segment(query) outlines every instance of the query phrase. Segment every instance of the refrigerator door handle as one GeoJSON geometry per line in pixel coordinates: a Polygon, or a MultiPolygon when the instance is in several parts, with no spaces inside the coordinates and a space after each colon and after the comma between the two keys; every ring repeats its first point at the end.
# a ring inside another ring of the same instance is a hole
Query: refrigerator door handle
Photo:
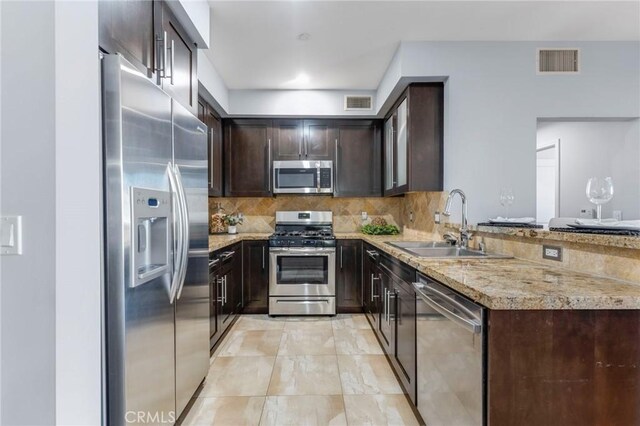
{"type": "Polygon", "coordinates": [[[178,285],[179,285],[176,299],[180,299],[184,285],[186,273],[189,251],[190,232],[189,225],[189,215],[187,202],[181,175],[178,166],[174,165],[175,174],[177,182],[177,187],[182,208],[182,216],[181,218],[183,231],[182,238],[182,257],[180,265],[180,269],[178,285]]]}
{"type": "Polygon", "coordinates": [[[176,177],[174,173],[174,168],[171,162],[169,162],[167,168],[172,196],[172,202],[174,207],[173,226],[176,244],[175,243],[174,267],[172,276],[172,280],[170,288],[170,303],[173,304],[176,296],[179,283],[180,273],[180,265],[183,254],[183,250],[184,246],[183,241],[184,238],[183,233],[184,230],[182,222],[182,210],[176,177]]]}

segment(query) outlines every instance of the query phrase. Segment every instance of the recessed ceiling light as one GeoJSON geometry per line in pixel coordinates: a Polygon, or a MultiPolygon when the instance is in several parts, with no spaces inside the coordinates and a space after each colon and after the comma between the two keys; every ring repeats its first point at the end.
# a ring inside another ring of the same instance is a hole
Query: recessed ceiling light
{"type": "Polygon", "coordinates": [[[311,36],[309,33],[303,32],[296,36],[297,40],[302,41],[306,41],[310,40],[311,36]]]}

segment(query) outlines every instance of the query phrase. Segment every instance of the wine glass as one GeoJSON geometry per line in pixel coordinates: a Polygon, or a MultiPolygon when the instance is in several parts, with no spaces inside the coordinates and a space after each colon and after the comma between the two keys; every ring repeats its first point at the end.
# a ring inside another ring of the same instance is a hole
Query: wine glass
{"type": "Polygon", "coordinates": [[[515,199],[515,195],[512,189],[508,188],[501,189],[499,199],[500,199],[500,203],[505,209],[505,219],[508,219],[509,211],[509,207],[514,203],[515,199]]]}
{"type": "Polygon", "coordinates": [[[610,177],[601,178],[595,177],[588,178],[586,189],[586,195],[590,202],[596,205],[597,211],[597,222],[601,224],[602,216],[601,211],[602,205],[610,201],[613,197],[614,191],[612,178],[610,177]]]}

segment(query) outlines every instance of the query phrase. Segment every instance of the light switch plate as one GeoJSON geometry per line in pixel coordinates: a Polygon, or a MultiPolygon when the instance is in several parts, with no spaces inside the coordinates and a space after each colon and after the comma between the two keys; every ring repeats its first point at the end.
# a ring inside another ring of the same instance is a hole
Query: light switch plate
{"type": "Polygon", "coordinates": [[[0,255],[22,255],[22,216],[4,216],[0,218],[0,255]]]}

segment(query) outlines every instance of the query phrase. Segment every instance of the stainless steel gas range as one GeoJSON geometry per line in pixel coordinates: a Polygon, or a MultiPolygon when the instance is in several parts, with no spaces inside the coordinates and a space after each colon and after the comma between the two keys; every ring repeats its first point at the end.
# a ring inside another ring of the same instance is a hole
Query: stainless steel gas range
{"type": "Polygon", "coordinates": [[[332,211],[278,211],[276,215],[276,232],[269,238],[270,268],[269,291],[269,315],[336,315],[335,294],[335,272],[336,242],[332,226],[332,211]]]}

